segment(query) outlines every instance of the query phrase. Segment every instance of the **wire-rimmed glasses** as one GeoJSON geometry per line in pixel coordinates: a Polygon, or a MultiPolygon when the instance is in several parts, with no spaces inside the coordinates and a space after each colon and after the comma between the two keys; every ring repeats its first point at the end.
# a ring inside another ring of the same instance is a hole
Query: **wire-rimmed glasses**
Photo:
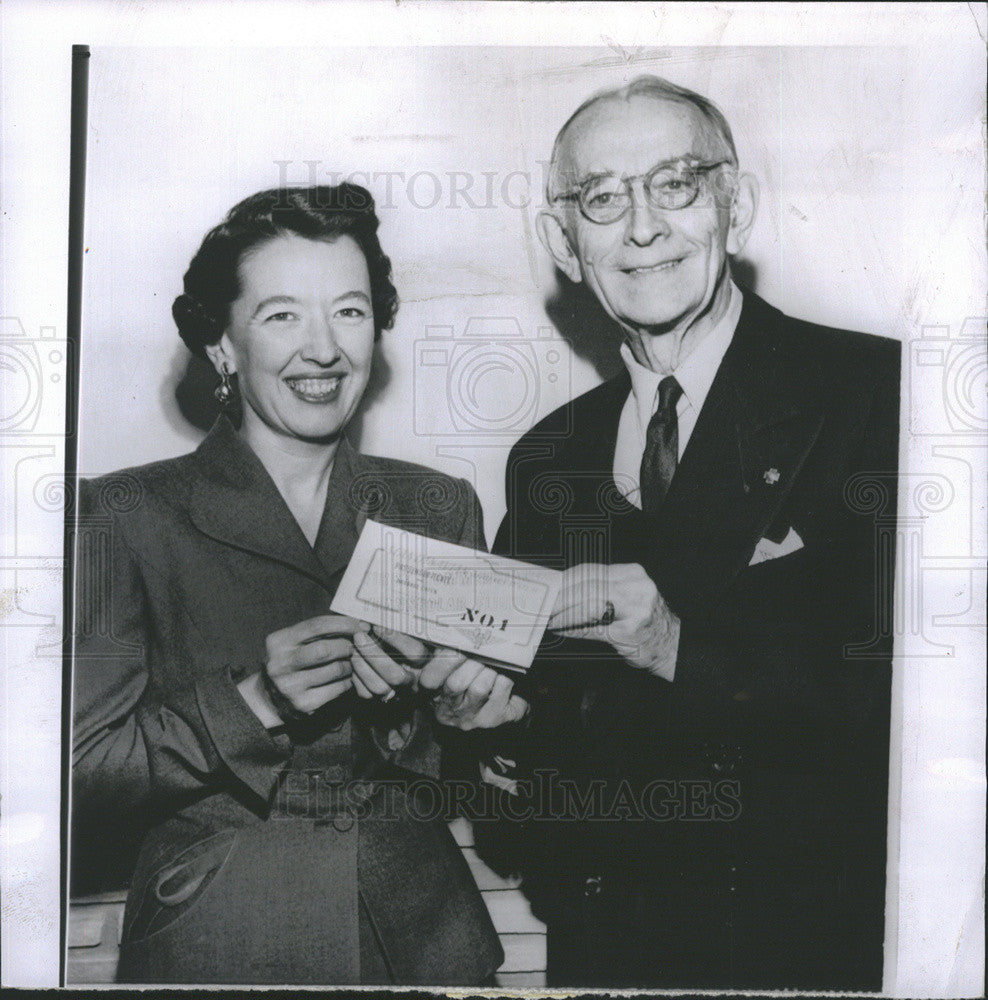
{"type": "Polygon", "coordinates": [[[660,163],[645,175],[625,177],[610,173],[591,176],[575,189],[555,196],[552,200],[576,200],[583,215],[592,222],[604,224],[616,221],[625,215],[633,203],[632,181],[642,180],[646,202],[653,207],[669,210],[686,208],[696,200],[703,178],[711,172],[732,162],[724,160],[707,163],[684,160],[660,163]]]}

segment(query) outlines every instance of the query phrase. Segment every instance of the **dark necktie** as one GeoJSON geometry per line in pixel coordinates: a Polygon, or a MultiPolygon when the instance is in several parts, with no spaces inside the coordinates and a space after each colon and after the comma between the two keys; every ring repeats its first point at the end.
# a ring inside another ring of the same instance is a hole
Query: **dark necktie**
{"type": "Polygon", "coordinates": [[[660,508],[676,470],[678,459],[678,432],[677,403],[683,391],[674,376],[667,376],[660,381],[658,391],[658,406],[647,427],[645,448],[643,453],[640,470],[640,482],[642,509],[646,514],[655,515],[660,508]]]}

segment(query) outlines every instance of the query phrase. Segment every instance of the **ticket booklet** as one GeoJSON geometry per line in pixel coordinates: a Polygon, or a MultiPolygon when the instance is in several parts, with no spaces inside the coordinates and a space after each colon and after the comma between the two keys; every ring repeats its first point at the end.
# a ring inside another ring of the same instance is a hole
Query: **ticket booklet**
{"type": "Polygon", "coordinates": [[[330,610],[417,637],[427,643],[455,648],[477,659],[522,672],[530,666],[544,632],[561,584],[560,572],[433,539],[367,519],[332,603],[330,610]]]}

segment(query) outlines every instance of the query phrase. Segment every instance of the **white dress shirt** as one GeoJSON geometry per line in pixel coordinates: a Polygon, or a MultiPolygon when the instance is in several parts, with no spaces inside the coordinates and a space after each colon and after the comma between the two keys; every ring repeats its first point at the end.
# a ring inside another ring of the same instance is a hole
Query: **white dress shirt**
{"type": "MultiPolygon", "coordinates": [[[[646,441],[647,427],[658,406],[658,385],[665,376],[674,375],[683,391],[677,403],[678,445],[678,459],[682,458],[714,379],[736,330],[742,307],[742,293],[731,281],[729,302],[725,314],[682,363],[671,371],[654,372],[636,362],[626,342],[619,351],[631,377],[631,391],[620,415],[614,458],[613,476],[617,488],[630,503],[641,509],[640,486],[640,468],[646,441]]],[[[669,682],[675,679],[676,657],[664,657],[662,665],[652,669],[655,675],[669,682]]]]}
{"type": "Polygon", "coordinates": [[[678,367],[670,371],[656,372],[644,367],[635,360],[627,343],[621,345],[620,353],[631,379],[631,390],[620,416],[615,449],[613,473],[616,486],[629,502],[641,509],[639,476],[648,425],[658,406],[658,387],[661,380],[668,375],[674,375],[683,391],[677,403],[678,441],[678,459],[682,457],[710,388],[732,339],[740,317],[743,299],[742,294],[735,284],[731,281],[729,303],[724,316],[678,367]]]}

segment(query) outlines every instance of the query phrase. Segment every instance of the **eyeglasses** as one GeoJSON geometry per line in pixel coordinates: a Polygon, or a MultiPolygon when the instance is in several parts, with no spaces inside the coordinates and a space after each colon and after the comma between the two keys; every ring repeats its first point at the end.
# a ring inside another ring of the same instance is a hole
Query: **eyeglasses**
{"type": "Polygon", "coordinates": [[[590,221],[601,224],[611,223],[623,217],[632,205],[633,199],[631,185],[633,181],[642,180],[646,201],[650,206],[670,210],[682,209],[693,203],[698,195],[702,179],[713,170],[731,163],[730,159],[703,164],[682,160],[660,164],[646,174],[628,177],[608,174],[591,177],[574,190],[555,196],[551,201],[576,200],[583,215],[590,221]]]}

